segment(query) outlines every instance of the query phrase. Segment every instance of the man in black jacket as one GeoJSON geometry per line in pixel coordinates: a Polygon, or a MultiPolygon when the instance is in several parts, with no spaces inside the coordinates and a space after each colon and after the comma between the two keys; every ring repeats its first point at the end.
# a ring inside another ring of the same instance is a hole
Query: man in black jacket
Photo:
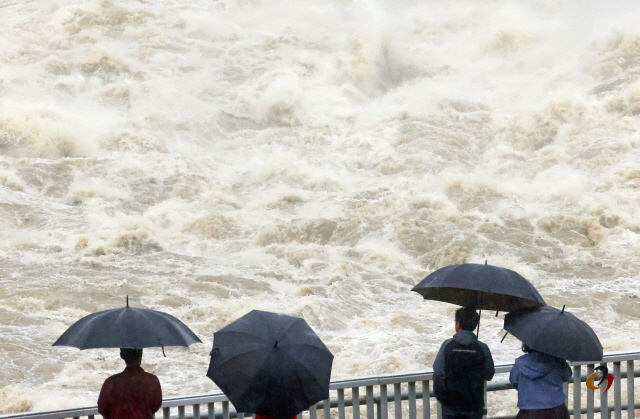
{"type": "Polygon", "coordinates": [[[444,341],[433,364],[434,378],[434,394],[442,406],[442,413],[443,419],[481,419],[484,412],[484,391],[485,381],[492,380],[495,370],[493,360],[489,349],[486,344],[479,341],[473,331],[478,326],[479,316],[474,308],[461,308],[455,312],[455,327],[456,333],[452,338],[444,341]]]}

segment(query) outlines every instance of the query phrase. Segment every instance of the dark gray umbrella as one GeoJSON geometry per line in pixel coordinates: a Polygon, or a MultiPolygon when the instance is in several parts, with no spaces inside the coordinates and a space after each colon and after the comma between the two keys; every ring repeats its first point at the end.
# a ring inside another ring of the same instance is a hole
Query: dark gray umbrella
{"type": "Polygon", "coordinates": [[[150,347],[179,346],[188,346],[194,343],[201,343],[200,339],[182,322],[169,314],[157,311],[129,307],[127,297],[127,307],[103,311],[91,314],[82,318],[72,325],[60,337],[52,346],[72,346],[80,349],[103,348],[123,348],[140,349],[150,347]]]}
{"type": "Polygon", "coordinates": [[[535,309],[509,313],[505,316],[504,329],[513,335],[534,350],[573,362],[594,361],[603,361],[603,348],[596,334],[589,325],[568,312],[551,307],[546,306],[535,309]]]}
{"type": "Polygon", "coordinates": [[[329,386],[333,355],[303,319],[281,314],[254,310],[215,333],[210,364],[207,374],[225,394],[239,412],[262,414],[280,419],[289,419],[316,403],[329,398],[329,386]]]}
{"type": "Polygon", "coordinates": [[[447,266],[437,270],[429,275],[411,290],[420,293],[425,299],[440,301],[481,310],[500,311],[513,311],[528,307],[537,307],[544,306],[545,302],[531,283],[514,271],[508,269],[486,264],[474,264],[453,265],[447,266]]]}

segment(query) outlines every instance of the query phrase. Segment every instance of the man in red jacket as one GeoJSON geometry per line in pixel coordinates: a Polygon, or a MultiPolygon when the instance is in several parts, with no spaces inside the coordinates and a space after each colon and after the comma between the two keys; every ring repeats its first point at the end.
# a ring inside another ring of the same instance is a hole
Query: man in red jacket
{"type": "Polygon", "coordinates": [[[125,370],[108,378],[103,384],[98,401],[98,412],[106,419],[151,419],[154,413],[162,406],[162,393],[159,379],[155,375],[145,372],[141,367],[142,349],[133,349],[121,348],[120,355],[126,364],[125,370]]]}

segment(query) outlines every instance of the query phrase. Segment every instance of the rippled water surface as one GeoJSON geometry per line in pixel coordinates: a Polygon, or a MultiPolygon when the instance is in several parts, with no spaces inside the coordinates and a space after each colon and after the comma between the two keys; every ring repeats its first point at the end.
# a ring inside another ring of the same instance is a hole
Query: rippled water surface
{"type": "MultiPolygon", "coordinates": [[[[640,337],[640,35],[638,2],[553,1],[268,0],[116,0],[0,1],[0,412],[94,405],[103,380],[123,367],[116,350],[80,350],[50,346],[69,325],[89,313],[123,306],[128,294],[133,306],[166,311],[187,323],[205,343],[190,348],[146,349],[142,366],[159,376],[166,396],[206,392],[216,389],[205,375],[213,332],[254,308],[304,317],[335,354],[333,378],[430,368],[441,341],[453,334],[453,305],[424,301],[409,289],[432,271],[447,264],[484,261],[516,270],[531,281],[550,305],[566,308],[592,325],[607,351],[637,348],[640,337]]],[[[481,335],[499,363],[510,361],[520,353],[514,337],[501,342],[502,316],[483,315],[481,335]]],[[[506,398],[495,409],[512,412],[515,401],[506,398]]]]}

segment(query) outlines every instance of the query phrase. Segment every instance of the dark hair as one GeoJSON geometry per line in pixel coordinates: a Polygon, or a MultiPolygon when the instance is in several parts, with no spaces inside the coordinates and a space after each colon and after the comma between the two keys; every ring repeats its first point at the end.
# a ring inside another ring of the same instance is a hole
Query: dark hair
{"type": "Polygon", "coordinates": [[[522,351],[526,353],[533,352],[535,351],[524,343],[522,343],[522,351]]]}
{"type": "Polygon", "coordinates": [[[127,364],[140,362],[142,358],[142,349],[121,348],[120,351],[120,356],[127,364]]]}
{"type": "Polygon", "coordinates": [[[478,326],[479,316],[475,309],[466,307],[456,310],[455,315],[455,320],[460,326],[463,330],[472,331],[478,326]]]}

